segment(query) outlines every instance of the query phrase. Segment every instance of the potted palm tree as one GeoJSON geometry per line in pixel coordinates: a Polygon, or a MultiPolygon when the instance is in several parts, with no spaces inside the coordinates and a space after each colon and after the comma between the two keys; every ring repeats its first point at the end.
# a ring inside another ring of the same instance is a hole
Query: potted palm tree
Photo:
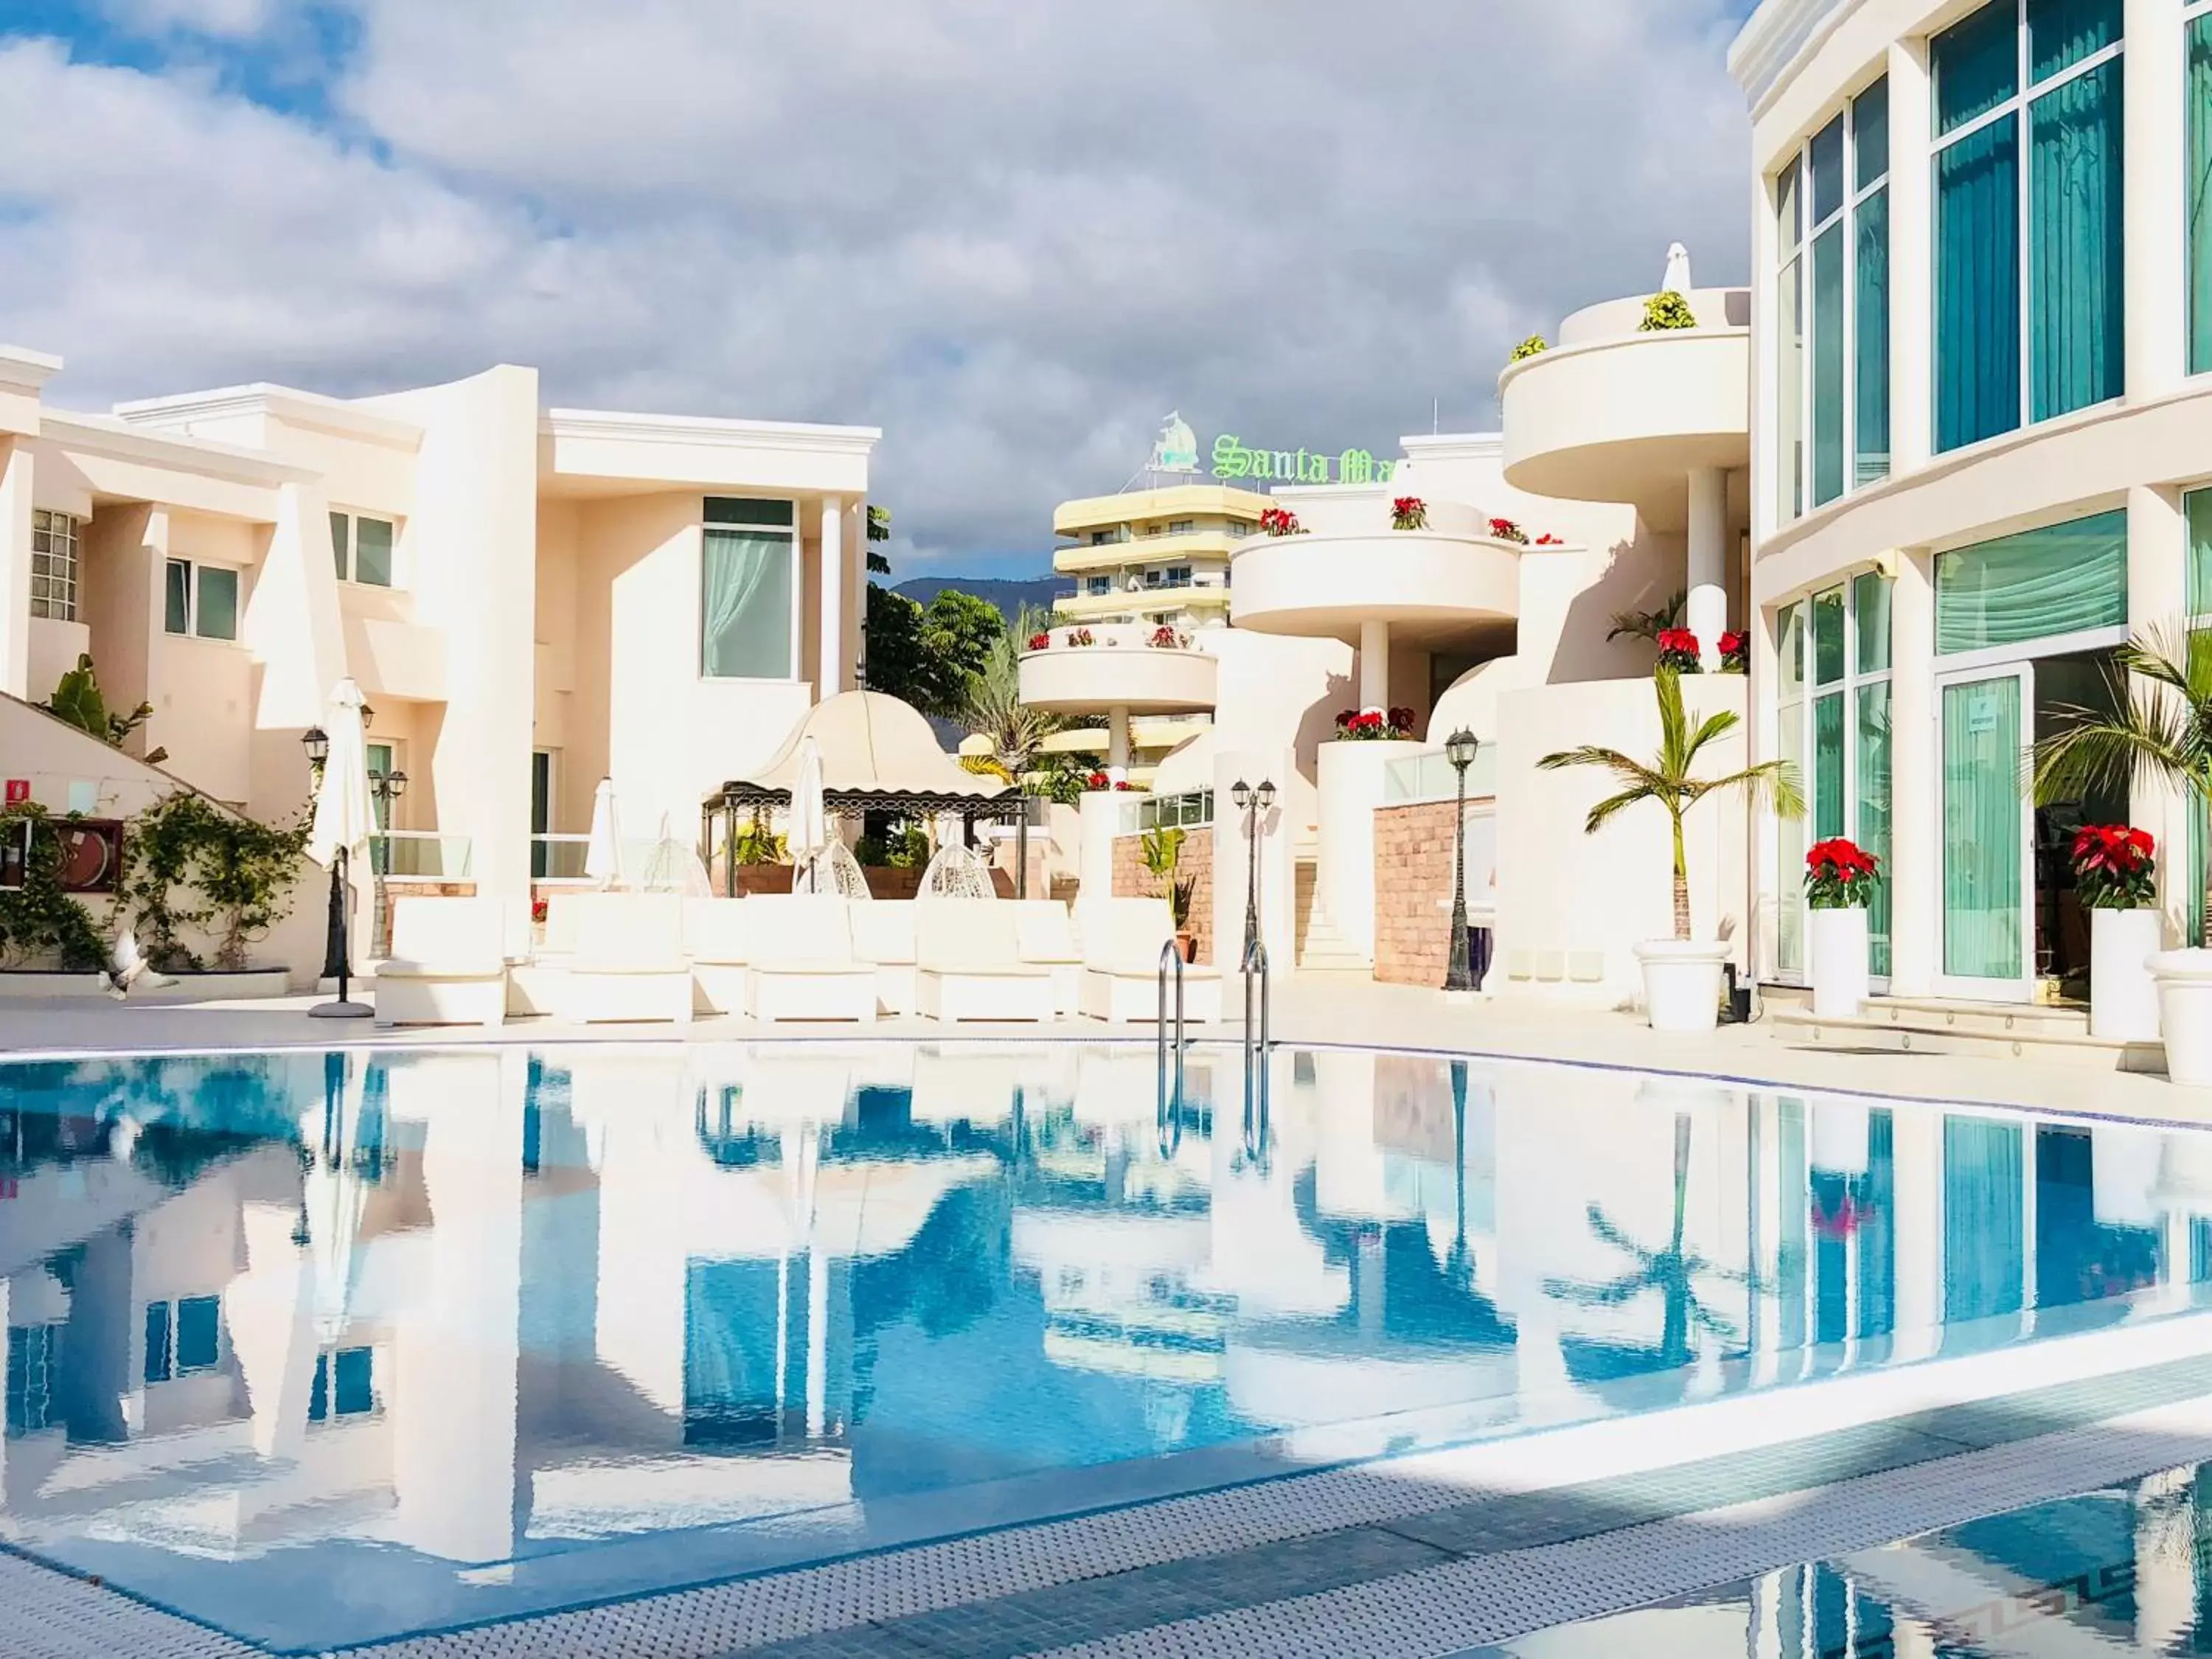
{"type": "Polygon", "coordinates": [[[1159,881],[1170,907],[1178,951],[1187,963],[1195,960],[1196,940],[1188,926],[1189,910],[1195,887],[1195,878],[1179,879],[1179,863],[1187,833],[1182,828],[1160,827],[1145,833],[1140,841],[1141,857],[1147,871],[1159,881]]]}
{"type": "MultiPolygon", "coordinates": [[[[2124,792],[2136,780],[2154,781],[2179,792],[2200,815],[2212,811],[2212,629],[2188,631],[2178,641],[2167,631],[2151,628],[2137,634],[2116,652],[2109,708],[2065,708],[2057,711],[2057,729],[2035,747],[2032,784],[2038,801],[2080,798],[2100,788],[2124,792]]],[[[2154,981],[2169,1079],[2187,1086],[2212,1087],[2212,950],[2196,948],[2153,953],[2147,963],[2154,981]]],[[[2212,923],[2212,891],[2195,898],[2212,923]]]]}
{"type": "Polygon", "coordinates": [[[1662,735],[1661,750],[1651,763],[1639,762],[1608,747],[1588,746],[1546,755],[1537,764],[1547,771],[1587,766],[1607,770],[1622,787],[1589,809],[1584,831],[1593,836],[1625,808],[1650,800],[1665,810],[1671,822],[1674,932],[1671,939],[1644,941],[1635,948],[1644,975],[1647,1018],[1654,1030],[1682,1032],[1709,1030],[1716,1024],[1727,945],[1693,938],[1683,822],[1689,809],[1709,796],[1741,791],[1756,801],[1766,799],[1784,817],[1802,815],[1803,800],[1795,767],[1783,761],[1765,762],[1715,779],[1694,775],[1698,754],[1741,723],[1734,711],[1717,711],[1692,729],[1683,702],[1679,674],[1664,667],[1654,678],[1662,735]]]}

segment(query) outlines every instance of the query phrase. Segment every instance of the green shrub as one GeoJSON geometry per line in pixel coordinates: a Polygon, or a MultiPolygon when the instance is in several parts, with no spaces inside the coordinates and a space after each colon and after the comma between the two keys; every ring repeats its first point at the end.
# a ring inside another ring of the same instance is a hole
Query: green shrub
{"type": "Polygon", "coordinates": [[[1509,362],[1518,362],[1549,349],[1548,342],[1540,334],[1531,334],[1514,347],[1510,356],[1509,362]]]}
{"type": "Polygon", "coordinates": [[[1653,295],[1646,301],[1639,331],[1661,331],[1691,329],[1698,326],[1697,319],[1685,297],[1676,290],[1668,289],[1653,295]]]}

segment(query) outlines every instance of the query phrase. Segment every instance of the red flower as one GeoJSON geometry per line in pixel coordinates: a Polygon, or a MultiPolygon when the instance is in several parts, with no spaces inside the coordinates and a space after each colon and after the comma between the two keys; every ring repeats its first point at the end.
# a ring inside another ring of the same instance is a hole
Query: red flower
{"type": "Polygon", "coordinates": [[[1090,790],[1099,791],[1106,790],[1109,786],[1109,780],[1107,774],[1102,771],[1093,771],[1088,775],[1085,781],[1086,786],[1090,790]]]}
{"type": "Polygon", "coordinates": [[[1272,507],[1263,510],[1259,520],[1261,530],[1267,535],[1278,537],[1299,533],[1297,518],[1289,509],[1279,507],[1272,507]]]}
{"type": "Polygon", "coordinates": [[[1663,651],[1685,651],[1695,653],[1699,647],[1696,635],[1681,628],[1662,630],[1657,636],[1658,647],[1663,651]]]}
{"type": "Polygon", "coordinates": [[[1739,631],[1723,632],[1719,641],[1719,647],[1723,656],[1733,656],[1743,651],[1746,647],[1747,642],[1745,635],[1739,631]]]}
{"type": "Polygon", "coordinates": [[[1049,647],[1050,637],[1048,633],[1040,632],[1031,635],[1028,641],[1028,648],[1032,651],[1044,650],[1049,647]]]}
{"type": "Polygon", "coordinates": [[[2096,908],[2133,908],[2155,902],[2155,841],[2149,832],[2126,825],[2085,825],[2077,831],[2071,850],[2077,889],[2084,902],[2096,908]]]}
{"type": "Polygon", "coordinates": [[[1814,844],[1807,853],[1806,859],[1808,870],[1818,875],[1851,876],[1872,876],[1878,873],[1878,860],[1847,838],[1837,837],[1814,844]]]}
{"type": "Polygon", "coordinates": [[[1112,787],[1116,791],[1127,792],[1133,789],[1133,786],[1125,780],[1115,782],[1112,787]]]}
{"type": "Polygon", "coordinates": [[[1528,538],[1515,520],[1500,517],[1493,517],[1488,522],[1490,535],[1494,539],[1513,542],[1525,544],[1528,538]]]}
{"type": "Polygon", "coordinates": [[[1547,532],[1535,538],[1534,544],[1540,546],[1557,546],[1565,544],[1562,538],[1550,532],[1547,532]]]}
{"type": "Polygon", "coordinates": [[[532,905],[532,919],[534,923],[543,924],[547,919],[550,907],[548,899],[542,897],[533,899],[532,905]]]}

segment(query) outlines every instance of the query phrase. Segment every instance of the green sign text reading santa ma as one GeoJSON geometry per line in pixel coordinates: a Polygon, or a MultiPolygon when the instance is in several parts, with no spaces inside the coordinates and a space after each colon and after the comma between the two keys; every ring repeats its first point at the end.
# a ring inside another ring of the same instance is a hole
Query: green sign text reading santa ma
{"type": "Polygon", "coordinates": [[[1287,483],[1361,484],[1389,483],[1394,464],[1388,460],[1377,460],[1368,449],[1346,449],[1335,460],[1333,477],[1331,459],[1324,453],[1301,449],[1295,451],[1246,448],[1233,434],[1217,437],[1212,451],[1212,475],[1220,479],[1257,479],[1287,483]]]}

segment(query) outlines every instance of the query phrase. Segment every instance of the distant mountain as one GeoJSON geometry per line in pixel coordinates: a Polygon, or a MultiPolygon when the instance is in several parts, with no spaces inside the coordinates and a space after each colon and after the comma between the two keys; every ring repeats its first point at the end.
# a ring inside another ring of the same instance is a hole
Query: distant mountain
{"type": "Polygon", "coordinates": [[[1055,593],[1073,588],[1071,579],[1048,576],[1024,580],[947,577],[916,577],[895,584],[891,591],[927,606],[941,590],[955,589],[975,595],[996,607],[1011,626],[1024,606],[1049,611],[1055,593]]]}

